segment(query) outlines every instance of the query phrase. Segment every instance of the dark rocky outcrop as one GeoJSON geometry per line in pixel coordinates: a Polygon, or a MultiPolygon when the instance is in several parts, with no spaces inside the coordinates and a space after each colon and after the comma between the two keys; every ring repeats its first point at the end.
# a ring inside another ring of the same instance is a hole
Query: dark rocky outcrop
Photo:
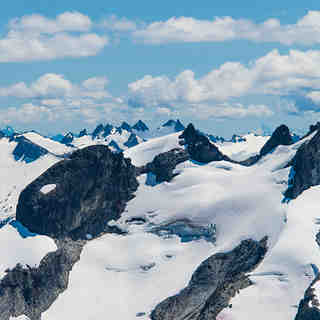
{"type": "Polygon", "coordinates": [[[132,133],[131,133],[128,139],[128,140],[123,144],[129,148],[133,147],[139,144],[139,142],[136,134],[132,133]]]}
{"type": "Polygon", "coordinates": [[[171,127],[173,128],[175,132],[179,132],[184,130],[185,128],[185,127],[181,122],[179,119],[175,120],[171,120],[173,119],[169,120],[162,125],[162,127],[171,127]]]}
{"type": "Polygon", "coordinates": [[[68,160],[61,161],[50,168],[22,191],[19,198],[16,216],[18,221],[35,233],[48,235],[57,238],[69,236],[75,239],[84,239],[87,234],[96,235],[106,230],[113,231],[107,224],[110,220],[119,218],[129,200],[133,198],[138,185],[136,178],[136,170],[129,159],[125,159],[122,153],[113,153],[108,147],[101,145],[95,145],[74,152],[68,160]],[[55,184],[55,189],[45,194],[40,191],[42,187],[49,184],[55,184]]]}
{"type": "Polygon", "coordinates": [[[28,139],[23,136],[19,136],[13,139],[18,143],[13,152],[13,154],[16,160],[22,160],[28,163],[36,160],[42,156],[47,154],[48,152],[47,150],[36,144],[32,142],[28,139]]]}
{"type": "Polygon", "coordinates": [[[239,135],[234,134],[231,139],[231,142],[235,143],[240,142],[245,142],[246,140],[247,139],[239,135]]]}
{"type": "Polygon", "coordinates": [[[80,137],[82,137],[88,135],[87,131],[88,130],[84,129],[80,131],[79,136],[80,137]]]}
{"type": "Polygon", "coordinates": [[[147,125],[141,120],[139,120],[132,128],[138,131],[143,132],[148,131],[149,129],[147,125]]]}
{"type": "Polygon", "coordinates": [[[291,162],[292,165],[291,178],[289,181],[289,187],[285,194],[286,197],[290,199],[294,199],[298,197],[302,192],[312,186],[319,185],[320,183],[320,131],[318,131],[311,140],[304,143],[297,151],[295,156],[291,162]]]}
{"type": "Polygon", "coordinates": [[[184,149],[180,148],[176,148],[166,152],[162,153],[156,156],[153,161],[149,163],[143,167],[139,169],[140,174],[145,173],[151,173],[155,175],[156,179],[156,183],[160,183],[165,181],[170,182],[174,176],[174,172],[173,172],[177,165],[189,159],[189,155],[184,149]]]}
{"type": "Polygon", "coordinates": [[[212,161],[220,161],[224,160],[228,161],[233,162],[230,158],[221,153],[217,147],[212,143],[211,143],[207,137],[198,131],[194,128],[193,124],[189,124],[187,127],[179,137],[181,139],[179,143],[186,146],[186,149],[189,154],[191,159],[203,163],[208,163],[212,161]]]}
{"type": "Polygon", "coordinates": [[[99,124],[94,130],[92,134],[92,137],[95,138],[101,133],[104,131],[104,126],[101,124],[99,124]]]}
{"type": "MultiPolygon", "coordinates": [[[[151,320],[214,320],[221,311],[229,306],[231,298],[235,296],[240,290],[246,288],[252,284],[247,274],[256,268],[263,259],[267,251],[267,237],[258,242],[250,239],[241,242],[241,244],[230,252],[215,254],[202,263],[193,274],[188,286],[175,296],[168,298],[159,304],[154,310],[151,315],[151,320]]],[[[248,310],[248,319],[250,319],[250,310],[248,310]]]]}
{"type": "Polygon", "coordinates": [[[177,220],[172,222],[156,226],[149,231],[160,236],[167,235],[174,235],[178,236],[181,240],[181,242],[188,242],[201,239],[204,239],[209,242],[216,243],[216,227],[213,223],[206,226],[198,225],[191,221],[187,219],[177,220]]]}
{"type": "Polygon", "coordinates": [[[61,143],[67,145],[71,145],[74,139],[74,136],[72,132],[70,132],[66,134],[61,141],[61,143]]]}
{"type": "Polygon", "coordinates": [[[314,294],[314,289],[313,287],[316,282],[320,281],[319,276],[311,283],[311,284],[307,289],[305,293],[304,298],[300,301],[297,316],[296,314],[295,320],[320,320],[320,313],[318,297],[314,294]]]}
{"type": "Polygon", "coordinates": [[[261,149],[258,155],[253,156],[243,161],[239,162],[241,165],[248,166],[254,165],[256,163],[264,156],[270,153],[277,147],[281,145],[290,145],[294,143],[289,128],[285,125],[279,125],[281,126],[277,127],[270,138],[264,145],[261,149]]]}
{"type": "Polygon", "coordinates": [[[40,320],[42,312],[46,311],[63,291],[67,289],[69,278],[69,274],[73,266],[79,259],[84,243],[82,240],[76,242],[65,239],[65,240],[57,242],[58,250],[47,254],[40,263],[39,267],[23,267],[19,264],[11,270],[8,270],[7,273],[0,282],[0,320],[9,320],[11,316],[16,317],[22,315],[26,315],[32,320],[40,320]]]}
{"type": "Polygon", "coordinates": [[[132,130],[131,126],[126,122],[122,122],[121,126],[120,127],[120,128],[129,132],[133,131],[132,130]]]}
{"type": "Polygon", "coordinates": [[[285,125],[280,125],[273,133],[269,140],[267,141],[260,151],[260,155],[263,156],[273,151],[277,146],[282,145],[289,145],[293,144],[292,136],[291,136],[289,128],[285,125]]]}
{"type": "Polygon", "coordinates": [[[119,147],[118,143],[113,140],[107,145],[112,148],[114,148],[112,149],[116,152],[122,152],[123,150],[119,147]]]}

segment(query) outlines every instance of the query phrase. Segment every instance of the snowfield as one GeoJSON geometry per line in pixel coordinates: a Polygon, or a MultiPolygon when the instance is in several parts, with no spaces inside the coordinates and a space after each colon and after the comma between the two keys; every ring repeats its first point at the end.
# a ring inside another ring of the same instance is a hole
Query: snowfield
{"type": "Polygon", "coordinates": [[[18,262],[24,266],[28,265],[32,267],[37,266],[43,257],[49,252],[55,251],[57,248],[54,242],[51,238],[44,236],[35,236],[24,238],[21,236],[17,229],[9,224],[0,229],[0,254],[1,258],[0,263],[0,279],[5,275],[4,271],[9,268],[14,268],[18,262]]]}
{"type": "Polygon", "coordinates": [[[232,142],[220,142],[216,143],[221,152],[228,156],[232,159],[236,161],[242,161],[248,159],[248,158],[258,154],[260,150],[270,137],[271,136],[261,136],[252,133],[242,136],[246,141],[240,141],[236,143],[232,142]]]}
{"type": "MultiPolygon", "coordinates": [[[[119,220],[110,223],[129,233],[125,235],[107,234],[99,238],[88,241],[83,250],[80,260],[71,271],[68,288],[42,316],[42,320],[76,319],[81,320],[98,320],[106,318],[126,320],[148,319],[155,306],[166,298],[177,293],[186,286],[198,265],[214,253],[231,250],[245,239],[261,240],[264,236],[268,237],[268,254],[258,268],[249,276],[254,285],[243,290],[231,301],[232,307],[223,311],[216,319],[221,320],[275,319],[292,320],[297,312],[297,307],[305,291],[317,274],[316,270],[320,267],[320,251],[315,239],[319,229],[319,208],[320,186],[311,188],[294,200],[286,202],[283,195],[287,185],[290,168],[285,168],[301,144],[312,137],[312,135],[290,146],[281,146],[252,166],[247,167],[223,161],[202,165],[189,160],[176,167],[178,174],[170,183],[166,182],[152,186],[146,184],[147,175],[140,175],[139,180],[140,186],[119,220]],[[178,222],[186,223],[205,228],[216,225],[216,243],[201,239],[184,242],[178,235],[154,232],[155,228],[159,228],[178,222]]],[[[0,214],[0,218],[13,217],[19,193],[28,183],[58,160],[51,156],[45,156],[30,164],[15,162],[10,152],[14,146],[4,139],[0,139],[0,171],[3,181],[9,181],[8,185],[2,185],[0,191],[1,201],[7,201],[12,207],[10,212],[0,214]]],[[[8,256],[4,263],[0,262],[0,277],[5,268],[14,266],[18,262],[35,266],[47,252],[55,249],[54,242],[46,237],[31,237],[23,239],[10,224],[0,229],[0,257],[8,256]]],[[[134,165],[141,166],[151,161],[158,154],[179,146],[177,137],[182,133],[176,133],[149,140],[125,151],[125,156],[131,158],[134,165]]],[[[245,142],[220,144],[221,151],[234,159],[240,160],[258,153],[268,138],[248,135],[245,142]]],[[[83,143],[88,144],[87,137],[82,137],[83,143]]],[[[49,192],[53,186],[45,186],[49,192]]]]}

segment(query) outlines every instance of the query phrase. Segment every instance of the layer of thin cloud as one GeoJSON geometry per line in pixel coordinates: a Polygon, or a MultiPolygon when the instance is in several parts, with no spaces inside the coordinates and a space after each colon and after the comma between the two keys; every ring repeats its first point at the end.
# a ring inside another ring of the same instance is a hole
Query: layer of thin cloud
{"type": "Polygon", "coordinates": [[[89,17],[81,13],[77,12],[64,12],[56,17],[55,19],[51,19],[38,14],[27,15],[20,18],[16,18],[12,19],[9,23],[9,28],[16,31],[38,33],[46,33],[51,34],[61,32],[76,31],[83,32],[87,31],[91,28],[93,23],[89,17]]]}
{"type": "Polygon", "coordinates": [[[235,19],[229,16],[223,17],[216,17],[212,20],[202,20],[191,17],[173,17],[165,21],[159,21],[153,22],[133,32],[133,37],[141,40],[147,43],[156,44],[175,42],[219,42],[235,40],[248,40],[258,42],[273,42],[280,43],[284,45],[290,45],[294,44],[309,45],[320,43],[320,11],[309,11],[305,16],[298,20],[295,24],[282,25],[279,19],[271,18],[261,23],[257,23],[248,19],[235,19]]]}
{"type": "Polygon", "coordinates": [[[17,62],[43,60],[49,60],[68,57],[84,57],[97,55],[108,43],[109,41],[107,36],[102,36],[96,33],[89,32],[93,23],[89,17],[77,12],[66,12],[59,15],[54,19],[50,19],[40,15],[35,14],[14,19],[9,24],[9,30],[5,37],[0,38],[0,62],[17,62]]]}
{"type": "Polygon", "coordinates": [[[95,77],[87,79],[80,84],[74,84],[69,80],[64,78],[64,76],[60,74],[49,73],[43,75],[29,85],[24,82],[14,84],[8,87],[0,88],[0,96],[6,97],[27,98],[52,98],[50,99],[44,100],[46,105],[54,104],[54,102],[61,101],[56,98],[62,97],[67,98],[84,97],[88,97],[96,99],[101,99],[111,97],[106,88],[109,80],[105,77],[95,77]]]}
{"type": "Polygon", "coordinates": [[[111,15],[103,20],[101,24],[100,24],[103,29],[119,32],[128,32],[137,30],[138,26],[138,23],[125,17],[119,17],[115,15],[111,15]]]}

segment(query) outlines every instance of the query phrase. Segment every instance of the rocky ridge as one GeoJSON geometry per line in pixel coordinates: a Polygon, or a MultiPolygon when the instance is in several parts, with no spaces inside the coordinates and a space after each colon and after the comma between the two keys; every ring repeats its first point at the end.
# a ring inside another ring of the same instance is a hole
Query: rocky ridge
{"type": "Polygon", "coordinates": [[[200,265],[194,273],[187,287],[175,296],[168,298],[159,304],[154,310],[151,315],[151,320],[214,320],[221,311],[230,306],[230,300],[241,290],[252,284],[247,274],[256,268],[263,259],[267,251],[267,237],[258,242],[250,239],[242,241],[240,245],[231,251],[224,253],[218,253],[210,257],[200,265]]]}

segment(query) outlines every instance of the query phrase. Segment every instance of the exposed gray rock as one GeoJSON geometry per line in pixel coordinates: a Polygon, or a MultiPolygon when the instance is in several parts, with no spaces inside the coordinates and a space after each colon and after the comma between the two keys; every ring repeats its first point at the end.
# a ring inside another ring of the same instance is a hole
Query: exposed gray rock
{"type": "Polygon", "coordinates": [[[212,161],[219,161],[224,160],[228,161],[233,162],[230,158],[220,152],[218,148],[212,143],[210,141],[206,136],[198,131],[194,128],[193,124],[189,124],[187,127],[179,137],[181,139],[179,143],[186,146],[186,149],[189,154],[191,159],[203,163],[208,163],[212,161]]]}
{"type": "Polygon", "coordinates": [[[292,136],[291,136],[289,128],[285,125],[279,125],[281,126],[277,127],[270,138],[265,144],[260,151],[260,155],[263,156],[273,151],[277,146],[282,145],[289,145],[293,144],[292,136]]]}
{"type": "Polygon", "coordinates": [[[44,148],[34,143],[28,139],[23,136],[19,136],[15,138],[14,137],[14,141],[18,142],[18,143],[13,152],[13,154],[16,160],[22,160],[28,163],[36,160],[42,156],[48,153],[48,151],[44,148]]]}
{"type": "MultiPolygon", "coordinates": [[[[175,296],[166,299],[157,306],[151,315],[151,320],[214,320],[223,309],[229,306],[231,298],[235,296],[240,290],[246,288],[252,284],[247,274],[256,268],[263,259],[267,251],[267,236],[260,241],[248,240],[242,241],[240,245],[231,251],[226,253],[219,253],[212,256],[202,263],[194,273],[187,287],[175,296]]],[[[250,319],[249,313],[248,309],[248,319],[250,319]]]]}
{"type": "Polygon", "coordinates": [[[173,119],[169,120],[162,125],[162,127],[171,127],[173,128],[175,132],[179,132],[184,130],[185,128],[184,126],[179,119],[175,120],[171,120],[173,119]]]}
{"type": "Polygon", "coordinates": [[[79,136],[80,137],[82,137],[88,135],[87,131],[88,130],[84,129],[80,131],[79,136]]]}
{"type": "Polygon", "coordinates": [[[136,170],[129,159],[125,159],[122,153],[113,153],[108,147],[101,145],[95,145],[74,152],[68,160],[61,161],[50,168],[22,191],[19,198],[17,209],[16,219],[34,233],[43,234],[58,238],[69,236],[75,239],[85,239],[86,234],[96,235],[105,231],[117,231],[107,225],[110,220],[119,218],[129,200],[133,198],[138,185],[136,178],[136,170]],[[56,188],[45,195],[40,191],[42,187],[49,184],[55,184],[56,188]]]}
{"type": "Polygon", "coordinates": [[[74,136],[72,132],[70,132],[66,134],[61,141],[61,143],[67,145],[71,145],[74,139],[74,136]]]}
{"type": "Polygon", "coordinates": [[[256,163],[264,156],[270,153],[277,147],[281,145],[290,145],[294,143],[289,128],[285,125],[279,125],[281,126],[277,127],[270,138],[264,145],[261,149],[258,155],[253,156],[243,161],[239,162],[239,164],[246,166],[250,166],[255,164],[256,163]]]}
{"type": "Polygon", "coordinates": [[[79,259],[84,244],[83,240],[75,242],[67,239],[57,242],[58,250],[47,254],[40,263],[39,267],[31,267],[25,268],[18,264],[15,268],[8,270],[6,275],[0,282],[0,320],[9,320],[10,316],[15,317],[22,315],[26,315],[32,320],[40,320],[42,312],[46,311],[63,291],[67,289],[69,278],[69,274],[73,266],[79,259]]]}
{"type": "Polygon", "coordinates": [[[152,172],[156,177],[156,183],[160,183],[165,181],[169,182],[175,175],[174,170],[178,164],[183,162],[189,159],[189,155],[184,149],[180,148],[175,148],[171,150],[160,154],[155,157],[152,162],[149,163],[140,169],[140,173],[147,173],[152,172]]]}
{"type": "Polygon", "coordinates": [[[128,142],[126,142],[123,144],[129,148],[133,147],[139,144],[139,142],[136,134],[132,133],[131,133],[127,141],[128,142]]]}
{"type": "Polygon", "coordinates": [[[313,288],[314,284],[318,281],[320,281],[319,276],[311,283],[311,284],[307,289],[305,293],[304,298],[300,301],[297,316],[296,314],[295,320],[320,320],[320,314],[319,303],[318,299],[314,293],[314,289],[313,288]]]}
{"type": "Polygon", "coordinates": [[[292,169],[291,179],[289,181],[289,187],[286,192],[285,196],[290,199],[294,199],[298,197],[302,192],[312,186],[319,185],[320,183],[320,131],[318,131],[312,139],[304,143],[298,150],[295,156],[291,162],[293,164],[292,169]]]}
{"type": "Polygon", "coordinates": [[[120,127],[120,128],[125,130],[129,132],[133,131],[132,130],[132,127],[126,122],[122,122],[121,126],[120,127]]]}
{"type": "Polygon", "coordinates": [[[141,120],[140,120],[131,128],[136,130],[138,131],[143,132],[144,132],[149,130],[148,126],[141,120]]]}
{"type": "Polygon", "coordinates": [[[206,226],[197,225],[191,221],[186,219],[174,221],[163,225],[158,225],[152,228],[151,228],[150,232],[154,233],[160,236],[169,235],[175,235],[181,238],[181,242],[188,242],[200,239],[204,239],[208,241],[208,242],[216,243],[216,227],[213,223],[206,226]]]}

